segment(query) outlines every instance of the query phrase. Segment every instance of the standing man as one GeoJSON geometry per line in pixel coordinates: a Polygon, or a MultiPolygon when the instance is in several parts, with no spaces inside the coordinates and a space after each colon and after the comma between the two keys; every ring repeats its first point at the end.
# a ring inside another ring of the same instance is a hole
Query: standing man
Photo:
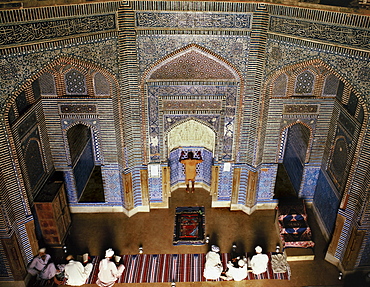
{"type": "Polygon", "coordinates": [[[199,159],[194,159],[194,155],[192,151],[189,151],[188,154],[188,158],[186,159],[182,159],[182,157],[180,157],[180,162],[185,165],[185,174],[186,192],[190,193],[189,192],[189,181],[193,182],[192,183],[192,194],[195,190],[194,185],[196,174],[196,168],[197,164],[203,162],[203,161],[199,152],[199,159]]]}
{"type": "Polygon", "coordinates": [[[87,263],[85,267],[84,267],[82,263],[78,261],[75,261],[73,256],[69,255],[66,259],[67,259],[68,263],[65,267],[65,278],[67,279],[66,284],[66,285],[75,286],[80,286],[86,283],[86,281],[90,275],[93,268],[93,267],[92,263],[87,263]]]}
{"type": "Polygon", "coordinates": [[[46,250],[45,248],[41,248],[38,252],[38,256],[37,254],[30,263],[27,268],[28,273],[29,273],[33,276],[37,276],[37,278],[35,279],[39,279],[48,280],[52,278],[56,275],[56,268],[54,264],[51,259],[51,256],[48,254],[46,254],[46,250]]]}

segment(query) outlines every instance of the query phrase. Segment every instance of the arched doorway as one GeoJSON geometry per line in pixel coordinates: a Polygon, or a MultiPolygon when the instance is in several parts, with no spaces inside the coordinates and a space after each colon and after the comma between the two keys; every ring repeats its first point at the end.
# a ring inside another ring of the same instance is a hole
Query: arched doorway
{"type": "Polygon", "coordinates": [[[171,186],[171,190],[186,186],[184,182],[185,178],[184,167],[179,161],[181,152],[187,152],[191,151],[195,154],[201,155],[203,162],[197,165],[196,187],[202,187],[209,191],[211,182],[211,167],[213,163],[213,153],[214,155],[216,137],[215,132],[209,127],[193,119],[191,119],[182,123],[171,129],[167,136],[167,142],[169,153],[168,157],[169,159],[171,186]]]}
{"type": "Polygon", "coordinates": [[[307,153],[311,134],[310,129],[301,123],[296,123],[287,128],[283,131],[280,150],[280,154],[277,177],[275,187],[275,198],[293,197],[297,197],[299,193],[303,174],[306,161],[307,161],[307,153]]]}
{"type": "Polygon", "coordinates": [[[75,181],[77,197],[79,202],[104,202],[104,191],[100,167],[95,165],[93,150],[93,144],[91,130],[88,126],[82,124],[78,124],[68,129],[67,134],[68,143],[71,161],[71,165],[73,172],[75,181]],[[88,186],[91,188],[86,188],[88,186]]]}

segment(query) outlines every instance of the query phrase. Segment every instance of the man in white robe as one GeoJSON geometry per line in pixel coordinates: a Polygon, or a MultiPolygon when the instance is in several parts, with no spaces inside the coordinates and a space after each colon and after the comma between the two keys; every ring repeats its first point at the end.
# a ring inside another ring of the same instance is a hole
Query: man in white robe
{"type": "Polygon", "coordinates": [[[28,273],[29,273],[33,276],[37,276],[37,280],[38,279],[48,280],[54,277],[56,273],[56,269],[55,265],[51,261],[51,256],[48,254],[46,254],[46,249],[44,248],[40,248],[37,256],[35,256],[28,266],[27,269],[28,273]]]}
{"type": "Polygon", "coordinates": [[[75,286],[80,286],[86,283],[87,280],[90,275],[93,268],[93,267],[92,263],[87,263],[84,267],[81,262],[77,261],[76,262],[71,254],[67,258],[68,263],[65,267],[65,278],[67,279],[66,284],[66,285],[75,286]]]}
{"type": "Polygon", "coordinates": [[[240,259],[238,262],[238,267],[236,267],[230,261],[227,265],[228,269],[225,274],[227,276],[221,276],[222,279],[227,280],[241,281],[247,277],[248,273],[248,267],[246,263],[246,259],[240,259]]]}
{"type": "Polygon", "coordinates": [[[250,261],[250,267],[252,268],[252,272],[257,275],[263,273],[267,271],[267,267],[268,265],[269,259],[267,254],[262,254],[262,248],[259,246],[255,247],[256,255],[254,255],[250,261]]]}
{"type": "Polygon", "coordinates": [[[114,251],[110,248],[110,249],[106,250],[105,257],[104,259],[100,261],[99,268],[98,279],[96,283],[98,286],[103,287],[110,287],[114,285],[116,281],[122,274],[125,268],[124,264],[120,264],[117,269],[115,262],[111,261],[111,259],[114,255],[114,251]]]}
{"type": "Polygon", "coordinates": [[[220,276],[223,269],[219,252],[220,250],[218,246],[214,245],[212,245],[211,250],[206,255],[206,259],[204,271],[204,277],[208,280],[217,280],[220,276]]]}

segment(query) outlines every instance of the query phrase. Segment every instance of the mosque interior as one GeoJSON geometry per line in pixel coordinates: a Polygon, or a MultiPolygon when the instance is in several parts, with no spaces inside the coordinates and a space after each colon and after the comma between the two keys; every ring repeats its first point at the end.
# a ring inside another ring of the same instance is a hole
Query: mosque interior
{"type": "MultiPolygon", "coordinates": [[[[175,286],[309,286],[369,286],[370,276],[370,128],[369,124],[370,82],[370,5],[367,1],[274,0],[265,1],[175,1],[13,0],[0,2],[0,286],[26,287],[30,279],[26,266],[43,246],[58,261],[67,253],[87,252],[100,257],[110,247],[122,254],[136,254],[140,245],[150,254],[207,253],[210,244],[178,246],[172,244],[174,213],[177,206],[204,206],[206,210],[206,229],[211,241],[227,253],[234,241],[246,252],[252,252],[256,245],[261,245],[266,252],[272,252],[278,244],[283,246],[277,228],[276,213],[283,200],[294,199],[304,202],[315,248],[285,248],[291,257],[291,280],[260,280],[237,282],[184,282],[175,286]],[[195,193],[186,193],[184,166],[178,159],[191,151],[203,159],[196,167],[195,193]]],[[[151,283],[159,287],[169,283],[151,283]]]]}

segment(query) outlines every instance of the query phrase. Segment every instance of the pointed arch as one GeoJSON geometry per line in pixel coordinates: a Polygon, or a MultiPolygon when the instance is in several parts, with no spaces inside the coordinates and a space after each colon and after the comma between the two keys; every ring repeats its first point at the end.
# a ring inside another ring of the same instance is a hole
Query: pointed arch
{"type": "Polygon", "coordinates": [[[209,80],[232,81],[240,81],[241,77],[236,68],[232,64],[221,57],[206,49],[196,44],[192,44],[183,48],[168,55],[156,63],[150,68],[148,69],[143,78],[144,81],[157,80],[209,80]]]}
{"type": "Polygon", "coordinates": [[[308,162],[309,161],[310,153],[310,147],[312,143],[313,137],[313,128],[304,122],[298,120],[288,125],[287,125],[280,130],[280,140],[281,146],[279,152],[279,158],[283,160],[285,150],[284,146],[285,146],[288,139],[289,134],[288,133],[289,129],[298,124],[303,126],[307,131],[306,135],[308,135],[307,140],[307,147],[306,151],[305,156],[301,158],[304,162],[308,162]]]}
{"type": "MultiPolygon", "coordinates": [[[[213,52],[196,44],[191,44],[169,54],[155,63],[144,72],[141,79],[142,111],[142,130],[144,144],[143,155],[143,161],[156,161],[167,154],[165,145],[167,136],[160,132],[160,125],[164,119],[160,116],[168,106],[162,105],[170,100],[177,104],[171,105],[171,111],[177,111],[179,115],[189,118],[194,112],[188,107],[181,106],[183,102],[190,105],[195,104],[195,110],[200,111],[204,110],[203,106],[209,105],[210,100],[214,105],[213,109],[216,116],[224,120],[225,126],[217,130],[216,135],[225,129],[229,131],[224,136],[223,145],[227,147],[222,150],[224,158],[231,160],[236,157],[239,147],[240,125],[241,121],[244,83],[240,72],[229,62],[213,52]],[[221,110],[225,110],[221,116],[221,110]],[[194,93],[189,92],[191,88],[194,93]]],[[[192,117],[202,121],[202,112],[199,112],[199,116],[192,117]]]]}
{"type": "Polygon", "coordinates": [[[184,146],[200,146],[204,147],[209,150],[213,153],[215,149],[216,141],[216,135],[214,131],[208,126],[193,119],[189,119],[173,127],[168,131],[167,136],[167,140],[168,152],[169,152],[176,148],[184,146]]]}
{"type": "Polygon", "coordinates": [[[287,130],[285,142],[285,148],[282,162],[294,188],[297,194],[299,193],[303,175],[305,166],[309,159],[310,144],[312,137],[312,133],[310,128],[306,125],[301,122],[297,121],[286,128],[287,130]]]}

